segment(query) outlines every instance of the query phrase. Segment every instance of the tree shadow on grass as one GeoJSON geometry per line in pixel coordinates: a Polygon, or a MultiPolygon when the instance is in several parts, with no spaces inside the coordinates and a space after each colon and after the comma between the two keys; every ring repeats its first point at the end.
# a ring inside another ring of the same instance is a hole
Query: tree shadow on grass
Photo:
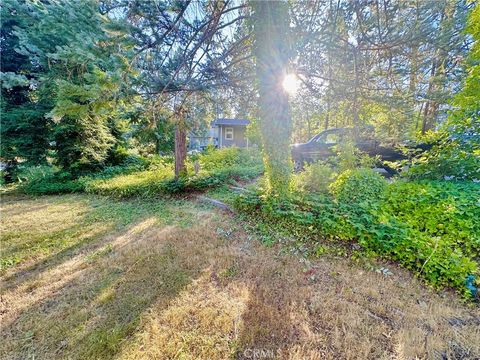
{"type": "MultiPolygon", "coordinates": [[[[80,199],[86,202],[87,206],[71,225],[62,229],[39,235],[23,243],[10,247],[3,253],[2,257],[14,256],[24,250],[32,249],[36,247],[60,247],[57,251],[53,250],[51,254],[45,257],[41,257],[37,260],[26,260],[24,264],[17,265],[18,270],[11,272],[7,271],[3,278],[3,283],[0,288],[2,292],[19,286],[23,283],[39,277],[46,271],[59,266],[73,257],[80,256],[95,252],[111,240],[112,236],[117,236],[132,224],[152,216],[152,211],[157,211],[156,215],[159,221],[172,215],[167,208],[160,206],[161,202],[156,201],[153,210],[148,201],[118,201],[106,199],[92,199],[84,197],[80,199]],[[71,243],[65,247],[61,244],[65,241],[71,243]],[[163,212],[158,212],[159,207],[163,212]],[[114,235],[108,236],[109,232],[114,235]]],[[[54,198],[52,201],[58,204],[59,200],[54,198]]],[[[61,217],[55,221],[62,221],[61,217]]],[[[69,196],[63,200],[68,201],[69,196]]],[[[44,201],[50,201],[50,197],[44,201]]]]}
{"type": "Polygon", "coordinates": [[[286,350],[290,349],[298,343],[305,324],[300,309],[308,293],[307,282],[298,263],[285,256],[276,257],[271,249],[259,249],[260,253],[247,261],[248,267],[243,276],[245,283],[249,290],[249,298],[242,316],[242,330],[238,337],[236,359],[250,359],[254,358],[273,359],[282,358],[286,350]]]}
{"type": "MultiPolygon", "coordinates": [[[[1,286],[0,287],[0,291],[6,291],[19,286],[23,283],[29,281],[42,275],[42,273],[60,265],[67,260],[82,253],[87,253],[92,252],[104,245],[104,241],[101,240],[97,242],[94,241],[101,239],[112,229],[107,228],[102,231],[92,233],[92,235],[84,237],[81,241],[78,241],[67,247],[57,252],[55,252],[28,265],[20,265],[20,268],[14,272],[5,276],[1,286]]],[[[15,252],[20,251],[22,247],[18,246],[10,248],[9,253],[15,254],[15,252]]],[[[81,236],[80,231],[74,232],[68,236],[81,236]]]]}
{"type": "Polygon", "coordinates": [[[141,329],[123,347],[119,359],[146,359],[169,358],[203,359],[250,358],[255,354],[272,355],[280,354],[284,348],[288,348],[295,342],[302,322],[291,314],[296,307],[296,297],[302,294],[302,285],[305,281],[296,261],[285,262],[283,258],[277,259],[271,249],[265,249],[261,245],[250,243],[252,249],[243,252],[245,239],[240,239],[229,230],[225,231],[223,223],[221,228],[204,231],[198,235],[194,243],[186,243],[182,238],[182,248],[186,246],[190,248],[184,255],[190,254],[186,259],[191,259],[192,254],[205,260],[195,262],[199,271],[190,283],[166,306],[161,302],[151,307],[141,329]]]}
{"type": "Polygon", "coordinates": [[[114,245],[97,254],[88,261],[82,261],[75,264],[77,268],[71,277],[58,288],[46,294],[13,316],[8,326],[2,326],[3,346],[2,353],[8,358],[69,358],[76,359],[99,358],[106,359],[111,358],[120,351],[125,340],[134,333],[138,326],[142,314],[153,304],[167,306],[168,302],[173,298],[205,268],[207,259],[193,254],[201,252],[200,245],[195,246],[195,240],[199,235],[198,229],[184,229],[173,227],[160,228],[153,223],[142,226],[141,230],[124,234],[111,240],[114,245]],[[184,246],[187,238],[188,246],[184,246]]]}

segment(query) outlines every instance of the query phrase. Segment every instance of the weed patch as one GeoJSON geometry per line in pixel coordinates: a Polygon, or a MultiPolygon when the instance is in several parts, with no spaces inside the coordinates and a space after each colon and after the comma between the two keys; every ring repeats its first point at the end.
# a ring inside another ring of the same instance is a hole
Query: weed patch
{"type": "Polygon", "coordinates": [[[478,296],[466,282],[469,277],[475,278],[477,286],[479,273],[478,261],[479,231],[478,224],[479,212],[478,201],[480,190],[477,184],[432,182],[406,183],[399,182],[391,184],[386,188],[387,195],[382,197],[374,196],[351,201],[351,192],[344,191],[343,184],[347,184],[345,191],[351,185],[340,178],[343,183],[337,183],[337,193],[343,196],[337,198],[327,194],[321,195],[310,195],[302,194],[286,199],[264,199],[261,193],[241,194],[236,201],[236,208],[265,223],[287,232],[308,243],[316,242],[320,238],[357,242],[363,249],[396,260],[435,287],[453,287],[468,298],[478,296]]]}

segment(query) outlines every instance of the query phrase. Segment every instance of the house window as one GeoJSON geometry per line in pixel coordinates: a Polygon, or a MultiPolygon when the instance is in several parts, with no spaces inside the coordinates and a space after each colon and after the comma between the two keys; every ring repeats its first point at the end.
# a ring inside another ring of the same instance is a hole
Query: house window
{"type": "Polygon", "coordinates": [[[225,139],[228,140],[233,140],[234,136],[234,134],[233,127],[226,127],[225,130],[225,139]]]}

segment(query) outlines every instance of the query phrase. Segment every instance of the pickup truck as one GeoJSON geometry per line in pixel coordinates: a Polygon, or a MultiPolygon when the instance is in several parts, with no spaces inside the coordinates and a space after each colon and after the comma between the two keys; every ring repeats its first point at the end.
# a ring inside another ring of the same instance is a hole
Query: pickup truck
{"type": "MultiPolygon", "coordinates": [[[[292,156],[296,170],[302,169],[304,163],[309,163],[321,160],[325,160],[332,156],[336,155],[334,147],[348,140],[353,141],[354,145],[361,151],[371,156],[379,156],[382,161],[395,161],[408,158],[404,153],[395,147],[382,144],[379,140],[375,138],[373,127],[363,127],[361,128],[338,128],[326,130],[316,135],[306,143],[300,143],[291,145],[292,156]]],[[[414,147],[423,149],[423,146],[414,146],[414,147]]]]}

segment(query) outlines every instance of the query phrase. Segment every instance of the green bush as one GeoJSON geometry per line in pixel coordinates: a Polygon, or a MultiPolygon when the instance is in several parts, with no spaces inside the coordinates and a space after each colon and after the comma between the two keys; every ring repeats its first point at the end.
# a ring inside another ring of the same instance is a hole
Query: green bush
{"type": "MultiPolygon", "coordinates": [[[[236,180],[249,180],[257,177],[264,171],[259,151],[234,148],[229,148],[218,150],[209,150],[197,158],[202,163],[200,173],[186,178],[174,180],[173,157],[167,157],[155,156],[147,158],[129,155],[121,165],[106,167],[102,171],[84,176],[80,178],[75,178],[70,174],[51,166],[31,167],[24,169],[20,176],[22,183],[19,189],[25,193],[37,195],[76,192],[84,191],[117,197],[150,196],[158,194],[170,194],[182,192],[200,191],[236,180]]],[[[188,160],[187,165],[191,169],[194,165],[188,160]]]]}
{"type": "Polygon", "coordinates": [[[140,157],[131,155],[126,157],[123,164],[114,166],[109,166],[98,172],[85,175],[82,177],[78,178],[73,175],[54,166],[42,166],[20,167],[18,174],[19,182],[18,191],[31,195],[43,195],[67,193],[80,192],[84,191],[88,184],[103,179],[110,179],[117,176],[129,174],[151,167],[156,168],[158,160],[153,161],[140,157]]]}
{"type": "Polygon", "coordinates": [[[310,164],[304,164],[304,171],[294,175],[292,183],[294,191],[298,190],[302,192],[325,193],[329,190],[331,185],[336,179],[339,173],[344,173],[343,178],[351,176],[358,177],[362,175],[368,177],[373,177],[376,181],[379,177],[366,169],[374,167],[379,160],[375,157],[372,157],[362,152],[352,142],[346,141],[334,147],[337,156],[331,157],[326,161],[320,161],[310,164]]]}
{"type": "Polygon", "coordinates": [[[316,193],[328,192],[329,187],[331,183],[335,180],[337,174],[334,169],[330,166],[321,162],[317,162],[309,165],[305,165],[304,171],[294,175],[293,180],[294,187],[296,190],[305,191],[316,193]]]}
{"type": "Polygon", "coordinates": [[[101,171],[87,175],[85,179],[109,179],[119,175],[127,175],[136,172],[144,171],[163,170],[167,168],[173,169],[173,157],[169,156],[159,156],[157,155],[149,157],[135,156],[129,155],[121,165],[111,166],[105,168],[101,171]]]}
{"type": "MultiPolygon", "coordinates": [[[[123,172],[118,175],[114,174],[116,168],[109,170],[110,177],[105,177],[100,174],[86,181],[86,192],[97,193],[119,197],[144,196],[150,196],[158,194],[174,194],[184,192],[204,191],[209,188],[215,187],[233,180],[248,180],[259,176],[263,170],[262,164],[258,157],[259,153],[245,149],[231,148],[218,150],[212,149],[197,157],[201,164],[200,174],[174,180],[173,163],[173,158],[156,157],[150,158],[146,170],[123,172]]],[[[187,167],[193,168],[190,159],[187,167]]]]}
{"type": "Polygon", "coordinates": [[[70,173],[58,169],[50,166],[35,166],[33,167],[28,167],[21,170],[18,175],[21,182],[18,189],[23,192],[30,195],[55,194],[81,192],[84,188],[84,184],[80,181],[75,180],[70,173]]]}
{"type": "Polygon", "coordinates": [[[163,167],[165,168],[154,170],[149,170],[133,172],[129,174],[123,174],[105,179],[99,178],[86,181],[86,191],[90,193],[95,193],[117,197],[149,196],[164,192],[164,182],[169,179],[173,179],[173,169],[170,167],[163,167]]]}
{"type": "Polygon", "coordinates": [[[372,168],[380,161],[378,157],[372,157],[358,149],[355,145],[353,141],[344,141],[334,147],[336,152],[336,156],[331,159],[331,161],[340,173],[347,170],[352,170],[360,168],[372,168]]]}
{"type": "Polygon", "coordinates": [[[411,179],[426,179],[441,180],[445,179],[458,180],[480,180],[480,149],[470,151],[459,147],[455,147],[449,142],[445,141],[448,145],[443,144],[434,146],[431,150],[413,159],[409,169],[403,175],[411,179]]]}
{"type": "MultiPolygon", "coordinates": [[[[385,195],[380,200],[376,194],[371,193],[362,200],[375,198],[377,202],[357,203],[359,197],[341,196],[337,199],[326,194],[293,196],[288,199],[267,199],[260,193],[243,194],[237,197],[234,205],[239,211],[247,213],[257,223],[261,222],[294,235],[307,242],[314,242],[321,238],[339,239],[358,242],[366,252],[373,252],[397,261],[403,266],[411,270],[431,284],[437,287],[451,286],[457,289],[466,296],[470,296],[471,292],[466,286],[466,279],[473,276],[479,285],[479,226],[478,185],[470,183],[392,183],[385,187],[384,183],[378,182],[378,191],[385,190],[385,195]]],[[[343,195],[352,183],[344,188],[345,181],[341,180],[338,185],[343,195]]],[[[363,182],[358,189],[349,188],[356,193],[364,191],[363,182]]]]}
{"type": "Polygon", "coordinates": [[[339,175],[335,182],[331,184],[330,189],[339,201],[349,203],[376,202],[381,199],[385,192],[387,183],[383,177],[379,174],[370,169],[362,168],[361,169],[351,170],[347,170],[339,175]]]}
{"type": "Polygon", "coordinates": [[[462,250],[464,254],[473,257],[480,257],[480,184],[469,182],[423,181],[414,182],[398,181],[388,187],[387,199],[384,203],[385,210],[399,220],[417,230],[431,237],[441,238],[443,242],[462,250]]]}
{"type": "Polygon", "coordinates": [[[235,147],[228,147],[230,148],[214,149],[207,149],[205,153],[200,154],[198,158],[202,170],[210,171],[219,169],[223,169],[234,166],[253,167],[257,167],[262,166],[262,157],[259,151],[255,149],[242,149],[235,147]]]}

